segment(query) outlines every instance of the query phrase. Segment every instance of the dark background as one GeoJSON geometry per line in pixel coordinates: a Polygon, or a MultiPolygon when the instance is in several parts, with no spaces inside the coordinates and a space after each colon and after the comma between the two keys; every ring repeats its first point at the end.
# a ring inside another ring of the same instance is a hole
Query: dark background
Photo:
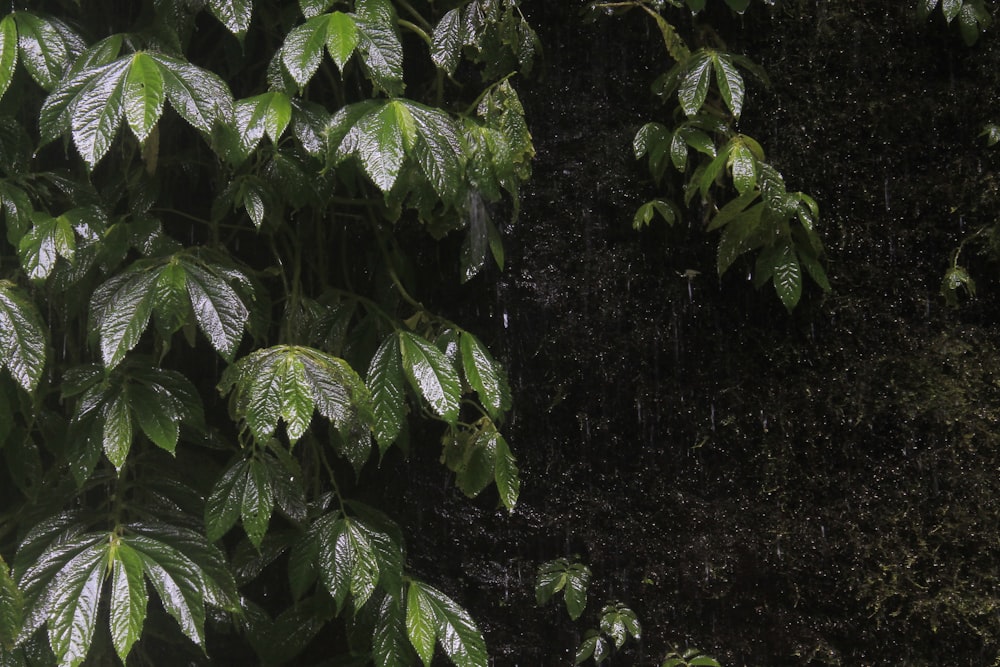
{"type": "Polygon", "coordinates": [[[575,1],[523,3],[546,51],[532,78],[517,81],[538,152],[519,221],[507,230],[507,268],[501,276],[490,312],[470,309],[465,321],[506,357],[515,397],[515,414],[505,430],[522,466],[523,495],[512,517],[497,509],[493,490],[471,503],[449,484],[430,446],[413,458],[439,485],[402,487],[417,527],[409,537],[411,563],[460,599],[482,625],[496,665],[569,665],[580,638],[606,601],[621,600],[635,609],[644,626],[643,640],[610,660],[611,665],[657,665],[670,646],[698,646],[727,665],[990,665],[998,657],[1000,536],[997,267],[983,235],[966,245],[961,258],[977,282],[977,298],[950,310],[938,292],[953,251],[964,238],[997,222],[997,153],[978,135],[986,121],[1000,121],[996,100],[999,61],[995,29],[970,48],[940,14],[920,22],[910,2],[847,0],[757,2],[740,18],[715,1],[703,14],[669,13],[691,46],[721,42],[766,67],[772,86],[750,83],[740,130],[758,139],[792,190],[803,190],[819,200],[833,293],[825,295],[810,283],[798,309],[789,316],[770,287],[756,292],[746,278],[750,264],[738,263],[720,281],[715,272],[716,236],[703,231],[697,209],[679,226],[631,230],[634,208],[659,192],[631,153],[631,136],[647,120],[672,121],[648,90],[651,82],[671,65],[653,21],[639,12],[585,22],[575,1]],[[573,624],[560,604],[536,607],[532,582],[539,562],[576,554],[594,573],[587,613],[573,624]]]}

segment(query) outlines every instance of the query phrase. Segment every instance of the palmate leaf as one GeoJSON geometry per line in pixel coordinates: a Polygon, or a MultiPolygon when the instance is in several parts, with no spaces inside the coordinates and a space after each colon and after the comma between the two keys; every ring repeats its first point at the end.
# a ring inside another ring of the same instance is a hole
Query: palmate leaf
{"type": "Polygon", "coordinates": [[[354,370],[343,360],[308,347],[280,345],[256,351],[227,368],[219,385],[221,394],[234,393],[235,416],[244,419],[257,441],[264,442],[273,434],[279,421],[285,421],[287,435],[293,442],[301,437],[311,420],[314,408],[339,426],[359,415],[367,421],[370,414],[368,390],[354,370]]]}
{"type": "Polygon", "coordinates": [[[411,332],[402,331],[398,333],[404,371],[413,389],[425,399],[433,410],[437,414],[450,424],[454,424],[458,417],[461,394],[461,383],[455,368],[447,357],[435,346],[425,339],[411,332]]]}
{"type": "Polygon", "coordinates": [[[33,392],[42,377],[46,359],[45,327],[35,306],[15,285],[6,281],[0,281],[0,360],[14,379],[25,391],[33,392]]]}
{"type": "Polygon", "coordinates": [[[469,614],[451,599],[435,588],[414,580],[410,582],[407,594],[407,628],[411,641],[425,665],[429,667],[433,654],[433,640],[437,640],[452,663],[459,667],[487,667],[488,659],[485,643],[481,634],[469,614]]]}

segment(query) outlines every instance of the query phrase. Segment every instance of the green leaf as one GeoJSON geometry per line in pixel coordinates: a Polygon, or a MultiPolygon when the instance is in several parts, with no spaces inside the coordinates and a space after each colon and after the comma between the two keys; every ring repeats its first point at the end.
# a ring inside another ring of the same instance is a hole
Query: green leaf
{"type": "Polygon", "coordinates": [[[688,117],[695,116],[704,104],[708,93],[712,63],[712,53],[703,51],[694,53],[686,66],[686,70],[678,91],[678,97],[683,111],[688,117]]]}
{"type": "Polygon", "coordinates": [[[221,274],[210,266],[184,261],[183,265],[187,275],[187,288],[195,318],[199,327],[217,351],[227,360],[232,358],[243,336],[243,330],[249,320],[249,310],[235,290],[229,285],[221,274]]]}
{"type": "Polygon", "coordinates": [[[398,103],[394,102],[385,105],[361,119],[345,139],[345,143],[351,141],[353,133],[357,133],[356,146],[355,150],[366,172],[375,184],[384,192],[388,192],[395,183],[404,159],[403,140],[403,129],[400,124],[397,109],[398,103]]]}
{"type": "Polygon", "coordinates": [[[721,667],[720,663],[713,658],[702,655],[698,655],[687,662],[688,667],[721,667]]]}
{"type": "Polygon", "coordinates": [[[411,582],[407,592],[406,622],[407,633],[411,643],[425,667],[430,667],[433,658],[437,634],[437,621],[435,611],[430,600],[421,587],[415,582],[411,582]]]}
{"type": "Polygon", "coordinates": [[[358,49],[373,84],[392,97],[403,94],[403,51],[397,28],[397,19],[394,7],[390,0],[357,0],[355,7],[358,33],[358,49]]]}
{"type": "Polygon", "coordinates": [[[635,613],[621,602],[613,605],[608,605],[603,608],[601,613],[600,624],[601,631],[613,639],[616,648],[621,648],[629,635],[637,639],[641,637],[641,628],[635,613]]]}
{"type": "MultiPolygon", "coordinates": [[[[437,589],[417,581],[411,581],[408,593],[408,629],[409,627],[409,610],[415,590],[418,598],[417,607],[424,613],[429,610],[434,619],[437,638],[444,652],[457,667],[487,667],[488,659],[485,643],[481,634],[469,614],[452,600],[437,589]]],[[[411,631],[411,642],[414,635],[411,631]]]]}
{"type": "Polygon", "coordinates": [[[942,9],[947,22],[950,23],[959,13],[963,5],[963,0],[942,0],[942,9]]]}
{"type": "Polygon", "coordinates": [[[83,662],[90,647],[97,619],[102,589],[107,567],[108,546],[105,541],[91,546],[73,557],[57,574],[52,586],[52,598],[49,604],[48,620],[48,630],[51,647],[61,666],[75,667],[83,662]]]}
{"type": "Polygon", "coordinates": [[[460,337],[460,345],[463,369],[470,386],[476,391],[483,405],[494,420],[499,419],[511,406],[510,390],[504,371],[481,342],[471,333],[463,331],[460,337]]]}
{"type": "Polygon", "coordinates": [[[21,62],[35,81],[47,90],[51,90],[60,80],[68,67],[73,55],[74,45],[65,40],[68,34],[61,33],[53,22],[24,12],[18,12],[12,15],[16,23],[21,62]]]}
{"type": "Polygon", "coordinates": [[[22,626],[24,614],[24,603],[23,596],[12,576],[6,562],[0,556],[0,652],[12,649],[22,626]]]}
{"type": "Polygon", "coordinates": [[[446,356],[433,344],[411,332],[399,331],[400,347],[404,370],[414,390],[424,397],[433,410],[449,424],[454,424],[458,417],[461,393],[461,384],[457,372],[446,356]]]}
{"type": "Polygon", "coordinates": [[[174,454],[179,437],[179,429],[182,418],[179,402],[169,391],[162,387],[135,383],[129,388],[129,399],[132,410],[142,430],[155,445],[168,452],[174,454]]]}
{"type": "Polygon", "coordinates": [[[32,216],[33,228],[22,237],[18,247],[18,251],[22,265],[32,280],[41,281],[47,279],[56,266],[57,257],[61,256],[72,262],[75,256],[76,246],[75,234],[69,221],[63,216],[53,218],[43,213],[36,213],[32,216]]]}
{"type": "Polygon", "coordinates": [[[119,472],[123,466],[131,447],[133,433],[133,428],[127,402],[124,395],[119,395],[109,406],[104,416],[103,433],[102,441],[105,454],[119,472]]]}
{"type": "Polygon", "coordinates": [[[519,495],[520,487],[519,473],[515,459],[505,439],[497,432],[496,439],[495,472],[495,481],[501,501],[508,511],[513,511],[519,495]]]}
{"type": "Polygon", "coordinates": [[[24,296],[18,288],[6,281],[0,281],[0,359],[16,382],[27,392],[33,392],[41,378],[45,367],[46,355],[45,328],[34,304],[24,296]]]}
{"type": "Polygon", "coordinates": [[[144,143],[161,116],[164,102],[164,81],[158,65],[146,54],[141,52],[133,55],[125,82],[124,95],[124,109],[126,118],[133,133],[140,142],[144,143]]]}
{"type": "Polygon", "coordinates": [[[774,276],[773,280],[776,291],[783,304],[789,312],[793,310],[801,297],[802,287],[802,281],[801,270],[796,252],[790,244],[786,244],[777,259],[774,268],[774,276]]]}
{"type": "Polygon", "coordinates": [[[266,460],[255,457],[249,463],[240,506],[240,511],[244,528],[250,541],[255,547],[259,548],[267,531],[274,504],[274,496],[266,460]]]}
{"type": "Polygon", "coordinates": [[[17,62],[18,46],[17,26],[13,15],[6,15],[0,22],[0,98],[6,92],[14,75],[17,62]]]}
{"type": "Polygon", "coordinates": [[[143,572],[143,562],[139,555],[127,544],[118,543],[111,552],[113,561],[111,577],[110,624],[113,645],[120,659],[125,663],[133,645],[141,635],[146,616],[148,597],[143,572]]]}
{"type": "Polygon", "coordinates": [[[374,435],[382,454],[395,441],[402,429],[406,416],[405,380],[401,357],[399,336],[393,334],[384,339],[370,362],[367,379],[367,385],[371,394],[374,419],[374,435]]]}
{"type": "Polygon", "coordinates": [[[249,470],[249,462],[242,458],[228,468],[224,472],[215,483],[206,502],[204,519],[208,541],[214,542],[218,540],[232,528],[240,516],[249,470]]]}
{"type": "Polygon", "coordinates": [[[145,572],[157,592],[164,610],[177,621],[183,633],[199,646],[204,647],[204,628],[205,616],[204,603],[206,590],[198,566],[177,549],[161,541],[141,535],[130,535],[122,538],[122,542],[133,548],[141,560],[145,572]]]}
{"type": "Polygon", "coordinates": [[[940,0],[918,0],[917,13],[921,19],[926,19],[936,7],[939,1],[940,0]]]}
{"type": "Polygon", "coordinates": [[[152,303],[156,274],[148,272],[133,272],[109,280],[95,291],[91,301],[92,317],[100,338],[102,358],[108,368],[114,368],[136,344],[148,325],[152,312],[152,303]]]}
{"type": "Polygon", "coordinates": [[[463,45],[460,9],[456,8],[448,11],[444,14],[433,31],[432,37],[431,58],[435,64],[450,75],[454,75],[461,57],[461,50],[463,45]]]}
{"type": "Polygon", "coordinates": [[[304,23],[298,26],[288,33],[281,51],[282,62],[288,72],[299,87],[304,88],[317,70],[322,60],[323,50],[327,43],[329,27],[331,23],[329,17],[316,15],[310,18],[304,23]]]}
{"type": "Polygon", "coordinates": [[[567,568],[564,598],[567,611],[572,620],[576,620],[581,616],[587,605],[587,591],[590,582],[591,572],[588,567],[579,563],[574,563],[567,568]]]}
{"type": "Polygon", "coordinates": [[[158,53],[150,53],[149,55],[159,66],[167,99],[180,116],[197,129],[206,134],[211,134],[214,125],[218,122],[226,123],[233,116],[233,101],[231,93],[223,80],[215,73],[195,66],[185,61],[158,53]]]}
{"type": "Polygon", "coordinates": [[[463,182],[464,165],[463,160],[464,152],[458,126],[450,116],[442,111],[408,101],[399,103],[408,111],[414,122],[416,133],[414,148],[415,156],[423,172],[439,197],[447,203],[454,203],[463,182]]]}
{"type": "Polygon", "coordinates": [[[249,28],[251,20],[253,4],[253,0],[208,0],[208,5],[211,12],[228,30],[241,39],[249,28]]]}
{"type": "Polygon", "coordinates": [[[740,117],[745,91],[745,85],[742,77],[736,68],[731,57],[713,51],[711,55],[716,75],[717,84],[723,99],[737,121],[740,117]]]}
{"type": "Polygon", "coordinates": [[[326,39],[327,49],[331,57],[342,73],[349,59],[353,53],[359,42],[359,35],[356,23],[353,17],[340,11],[330,13],[326,39]]]}
{"type": "Polygon", "coordinates": [[[729,153],[729,164],[736,189],[742,195],[755,189],[757,182],[757,165],[755,157],[749,147],[737,137],[733,141],[732,149],[729,153]]]}
{"type": "Polygon", "coordinates": [[[123,117],[125,109],[124,104],[125,82],[129,69],[130,58],[123,58],[111,64],[82,89],[74,101],[71,113],[71,125],[73,140],[81,156],[91,169],[95,166],[109,149],[123,117]]]}
{"type": "MultiPolygon", "coordinates": [[[[376,667],[402,667],[412,664],[412,653],[407,641],[406,611],[400,594],[389,594],[384,597],[379,607],[378,616],[372,636],[372,657],[376,667]]],[[[433,648],[433,638],[431,644],[433,648]]]]}

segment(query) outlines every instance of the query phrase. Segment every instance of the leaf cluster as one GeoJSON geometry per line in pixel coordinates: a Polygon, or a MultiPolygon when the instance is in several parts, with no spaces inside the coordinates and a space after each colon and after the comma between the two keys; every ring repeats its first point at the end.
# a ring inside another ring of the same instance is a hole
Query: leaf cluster
{"type": "Polygon", "coordinates": [[[293,664],[321,636],[337,661],[391,666],[430,665],[438,650],[458,667],[486,667],[488,656],[481,632],[462,606],[408,570],[403,530],[392,517],[356,498],[367,494],[359,480],[388,458],[398,467],[409,448],[441,445],[443,467],[468,497],[496,486],[498,507],[514,510],[520,487],[516,459],[500,430],[513,401],[503,367],[481,338],[423,305],[424,274],[447,273],[468,282],[505,258],[495,215],[514,215],[534,150],[514,84],[516,73],[530,69],[537,39],[513,0],[464,0],[436,8],[435,3],[382,0],[221,1],[145,0],[129,6],[53,3],[0,17],[0,263],[0,480],[0,664],[14,666],[153,661],[162,646],[190,665],[224,660],[210,637],[226,635],[261,665],[293,664]],[[460,238],[442,251],[435,243],[449,234],[460,238]]]}

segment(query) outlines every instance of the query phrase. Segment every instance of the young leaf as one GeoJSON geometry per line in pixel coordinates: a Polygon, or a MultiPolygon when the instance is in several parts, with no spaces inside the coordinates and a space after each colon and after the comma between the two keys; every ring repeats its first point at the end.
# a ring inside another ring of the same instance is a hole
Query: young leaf
{"type": "Polygon", "coordinates": [[[402,331],[398,333],[404,370],[413,388],[425,398],[435,412],[450,424],[454,424],[458,417],[461,393],[461,385],[457,372],[446,356],[436,347],[424,339],[411,332],[402,331]]]}
{"type": "Polygon", "coordinates": [[[112,552],[111,594],[110,609],[110,626],[113,644],[120,659],[125,663],[133,645],[141,635],[146,614],[148,598],[143,572],[142,558],[127,544],[118,543],[112,552]]]}
{"type": "Polygon", "coordinates": [[[164,102],[164,84],[162,75],[158,66],[147,54],[139,52],[133,56],[125,82],[124,95],[124,112],[130,128],[141,144],[145,141],[161,116],[164,102]]]}
{"type": "Polygon", "coordinates": [[[46,345],[44,335],[45,329],[35,305],[25,297],[17,287],[6,281],[0,281],[0,359],[16,382],[27,392],[33,392],[42,376],[46,359],[46,345]]]}
{"type": "Polygon", "coordinates": [[[327,31],[327,50],[342,74],[350,57],[359,43],[359,36],[357,26],[353,17],[340,11],[330,13],[327,31]]]}
{"type": "Polygon", "coordinates": [[[399,337],[394,334],[385,338],[372,358],[368,372],[367,385],[371,394],[374,420],[374,436],[383,454],[395,440],[402,429],[406,416],[405,381],[401,357],[399,337]]]}
{"type": "Polygon", "coordinates": [[[300,88],[304,88],[317,70],[322,60],[323,50],[327,43],[330,21],[328,16],[317,16],[310,17],[304,24],[298,26],[288,33],[281,51],[282,63],[295,82],[300,88]]]}
{"type": "Polygon", "coordinates": [[[16,22],[13,15],[6,15],[0,22],[0,99],[8,88],[15,72],[18,50],[18,39],[16,22]]]}
{"type": "Polygon", "coordinates": [[[469,384],[477,393],[481,402],[494,420],[501,418],[504,412],[511,408],[511,396],[505,373],[486,348],[476,337],[467,331],[462,331],[460,339],[460,344],[463,368],[469,384]]]}

